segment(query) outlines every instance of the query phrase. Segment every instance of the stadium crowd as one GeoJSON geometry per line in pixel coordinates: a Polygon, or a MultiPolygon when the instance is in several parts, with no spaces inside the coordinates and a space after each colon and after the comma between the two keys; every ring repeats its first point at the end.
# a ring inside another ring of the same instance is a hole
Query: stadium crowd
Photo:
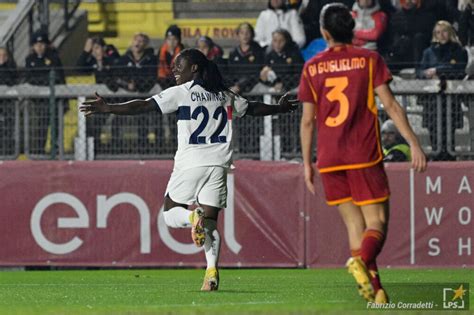
{"type": "MultiPolygon", "coordinates": [[[[331,2],[341,2],[351,8],[356,24],[354,31],[353,45],[379,51],[393,73],[420,79],[474,79],[474,31],[473,0],[268,0],[268,8],[259,13],[255,28],[249,23],[242,23],[238,26],[235,47],[227,54],[211,37],[203,36],[196,40],[195,46],[218,65],[232,89],[239,93],[272,91],[277,93],[291,90],[297,87],[298,79],[305,61],[326,47],[320,33],[318,16],[323,6],[331,2]]],[[[157,83],[163,89],[175,84],[171,69],[174,59],[184,47],[181,36],[181,29],[176,25],[171,25],[166,31],[162,47],[151,47],[149,35],[142,33],[135,34],[127,51],[121,55],[113,45],[109,45],[100,37],[88,38],[77,62],[78,73],[95,74],[96,83],[104,83],[112,92],[122,88],[128,91],[146,93],[157,83]]],[[[57,51],[50,43],[47,34],[35,33],[32,38],[31,54],[26,58],[24,74],[18,75],[14,59],[5,48],[0,48],[0,84],[12,85],[22,81],[35,85],[49,85],[49,69],[58,68],[55,79],[56,84],[64,83],[65,79],[61,61],[57,51]]],[[[438,143],[435,107],[427,98],[419,97],[418,103],[424,106],[423,125],[430,131],[432,147],[442,146],[440,159],[454,159],[447,152],[446,136],[438,143]]],[[[461,98],[455,102],[453,134],[455,128],[462,128],[461,98]]],[[[47,111],[46,103],[37,110],[47,111]]],[[[41,129],[40,133],[45,136],[46,129],[41,129]]],[[[447,125],[444,117],[443,128],[447,125]]]]}

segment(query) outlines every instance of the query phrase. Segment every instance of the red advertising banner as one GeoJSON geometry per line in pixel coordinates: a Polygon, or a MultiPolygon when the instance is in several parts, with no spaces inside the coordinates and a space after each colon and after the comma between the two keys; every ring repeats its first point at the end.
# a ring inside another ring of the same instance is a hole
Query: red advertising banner
{"type": "MultiPolygon", "coordinates": [[[[0,265],[125,266],[204,266],[204,253],[191,242],[189,229],[168,229],[161,216],[164,192],[172,169],[172,161],[123,161],[55,162],[3,162],[0,166],[0,242],[0,265]]],[[[335,207],[326,206],[320,180],[316,180],[317,195],[313,196],[304,189],[302,165],[282,162],[239,161],[228,182],[229,188],[228,206],[219,218],[222,245],[220,262],[222,266],[262,267],[339,266],[345,262],[349,254],[345,229],[335,207]]],[[[390,230],[385,249],[380,258],[381,265],[406,266],[473,266],[472,245],[472,209],[474,205],[472,190],[474,162],[456,163],[433,163],[426,174],[413,174],[406,163],[387,165],[392,194],[391,205],[390,230]]]]}
{"type": "MultiPolygon", "coordinates": [[[[172,162],[155,161],[151,162],[128,161],[120,162],[5,162],[0,167],[1,184],[0,239],[0,265],[152,266],[202,266],[205,262],[204,253],[192,243],[189,229],[168,229],[161,216],[163,197],[172,168],[172,162]]],[[[274,193],[281,194],[301,185],[298,165],[285,165],[283,172],[280,163],[268,163],[260,166],[243,164],[237,168],[235,178],[229,180],[229,206],[223,213],[219,221],[223,241],[220,262],[221,266],[264,266],[295,267],[304,265],[304,251],[301,231],[304,223],[300,212],[294,210],[295,200],[302,200],[303,189],[298,189],[301,196],[296,195],[292,198],[278,199],[273,198],[274,193]],[[276,174],[267,180],[265,174],[276,174]],[[288,227],[285,222],[294,222],[288,227]],[[234,184],[239,187],[235,192],[234,184]]]]}
{"type": "MultiPolygon", "coordinates": [[[[378,260],[379,265],[392,266],[440,266],[447,267],[474,266],[473,245],[474,232],[472,214],[474,207],[474,162],[440,162],[430,164],[427,172],[419,174],[410,169],[408,163],[397,163],[385,164],[391,188],[389,232],[384,248],[378,260]]],[[[307,193],[306,199],[308,204],[307,211],[308,215],[306,235],[307,243],[306,265],[310,267],[337,266],[343,265],[350,255],[346,230],[336,208],[327,206],[324,201],[324,194],[321,183],[317,179],[316,183],[317,193],[314,197],[307,193]]]]}
{"type": "Polygon", "coordinates": [[[411,263],[417,265],[444,266],[448,265],[453,266],[470,266],[474,265],[473,247],[474,233],[473,213],[474,209],[474,163],[450,163],[444,162],[431,165],[428,171],[422,176],[415,177],[414,193],[415,199],[415,205],[412,229],[415,239],[413,243],[413,255],[411,263]]]}

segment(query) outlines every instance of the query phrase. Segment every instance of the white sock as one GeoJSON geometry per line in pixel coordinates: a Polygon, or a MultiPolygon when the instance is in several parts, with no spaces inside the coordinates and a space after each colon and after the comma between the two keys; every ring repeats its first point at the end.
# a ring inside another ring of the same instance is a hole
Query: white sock
{"type": "Polygon", "coordinates": [[[167,211],[163,211],[164,220],[167,225],[167,226],[175,228],[189,228],[192,226],[190,220],[189,216],[191,215],[192,211],[186,209],[182,207],[176,206],[178,207],[174,207],[167,211]]]}
{"type": "Polygon", "coordinates": [[[217,221],[210,219],[204,219],[204,227],[206,235],[204,246],[205,254],[207,262],[207,269],[217,266],[219,256],[220,246],[220,237],[219,233],[217,229],[217,221]]]}

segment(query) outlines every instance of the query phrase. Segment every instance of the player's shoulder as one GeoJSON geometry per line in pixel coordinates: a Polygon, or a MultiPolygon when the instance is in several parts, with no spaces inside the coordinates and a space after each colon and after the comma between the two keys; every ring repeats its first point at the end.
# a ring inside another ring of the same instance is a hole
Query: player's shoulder
{"type": "Polygon", "coordinates": [[[329,50],[327,49],[325,49],[325,50],[318,53],[309,59],[305,62],[305,65],[314,64],[326,58],[328,54],[329,50]]]}
{"type": "Polygon", "coordinates": [[[365,57],[378,59],[380,56],[380,55],[377,51],[371,50],[361,47],[350,45],[348,49],[348,52],[351,54],[365,57]]]}
{"type": "Polygon", "coordinates": [[[304,63],[303,71],[306,71],[307,68],[312,65],[316,65],[319,62],[327,58],[327,49],[323,51],[318,53],[309,59],[304,63]]]}
{"type": "Polygon", "coordinates": [[[165,90],[167,93],[174,94],[180,94],[189,92],[190,88],[191,90],[192,81],[190,81],[182,84],[170,87],[165,90]]]}

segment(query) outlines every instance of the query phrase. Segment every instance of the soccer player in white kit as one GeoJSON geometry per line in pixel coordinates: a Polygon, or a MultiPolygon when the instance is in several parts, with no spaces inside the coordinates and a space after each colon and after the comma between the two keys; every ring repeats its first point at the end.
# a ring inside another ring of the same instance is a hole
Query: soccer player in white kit
{"type": "Polygon", "coordinates": [[[218,289],[219,275],[217,268],[220,245],[220,237],[217,228],[218,212],[226,207],[227,191],[227,172],[232,162],[232,117],[241,117],[245,115],[260,116],[289,112],[296,109],[297,100],[289,100],[288,94],[281,97],[277,105],[268,105],[263,103],[250,101],[232,92],[225,86],[224,81],[216,65],[210,61],[197,49],[185,49],[177,56],[172,70],[178,86],[171,87],[145,100],[137,100],[116,104],[109,104],[96,93],[96,100],[86,101],[79,108],[86,116],[97,113],[111,113],[119,115],[130,115],[156,111],[162,114],[177,113],[178,123],[178,147],[175,157],[174,168],[165,193],[164,220],[169,227],[178,228],[191,228],[192,239],[197,246],[204,246],[207,267],[201,291],[213,291],[218,289]],[[196,202],[198,206],[193,212],[187,209],[196,202]]]}

